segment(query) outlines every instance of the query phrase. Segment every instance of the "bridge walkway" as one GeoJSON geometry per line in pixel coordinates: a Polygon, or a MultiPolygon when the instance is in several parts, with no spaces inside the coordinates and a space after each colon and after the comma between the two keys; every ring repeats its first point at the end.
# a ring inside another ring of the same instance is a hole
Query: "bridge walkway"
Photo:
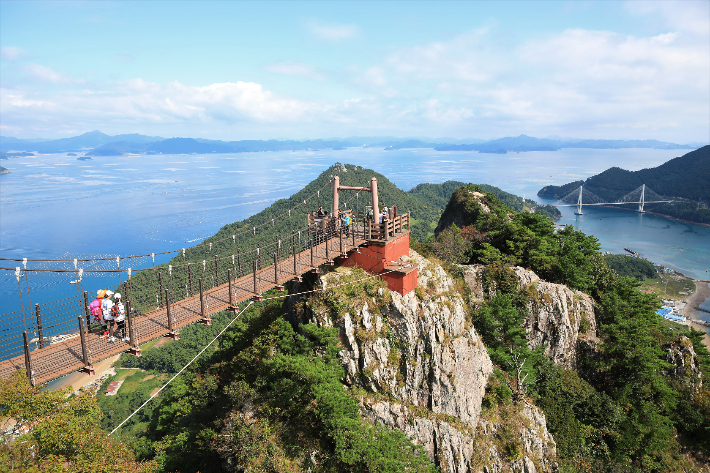
{"type": "MultiPolygon", "coordinates": [[[[340,255],[340,239],[332,236],[329,241],[329,250],[327,255],[325,242],[313,247],[313,264],[311,264],[311,250],[307,249],[296,254],[296,274],[294,274],[294,265],[293,256],[278,262],[275,273],[273,264],[258,270],[256,274],[257,290],[259,294],[309,271],[340,255]]],[[[77,332],[73,338],[31,352],[33,373],[36,383],[43,383],[84,368],[80,336],[77,332]]],[[[167,310],[164,306],[142,315],[134,316],[133,323],[138,345],[169,333],[167,310]]],[[[178,329],[202,319],[200,295],[195,295],[169,304],[174,323],[174,328],[178,329]]],[[[87,333],[87,342],[92,364],[128,350],[129,343],[118,340],[113,343],[99,337],[99,333],[87,333]]],[[[229,307],[229,282],[203,292],[208,314],[213,314],[225,310],[229,307]]],[[[254,274],[249,274],[231,282],[235,303],[240,303],[254,296],[254,274]]],[[[20,356],[0,362],[0,378],[9,378],[15,370],[25,370],[25,355],[20,356]]],[[[364,232],[355,232],[355,237],[343,238],[343,247],[344,253],[367,242],[363,237],[364,232]]]]}

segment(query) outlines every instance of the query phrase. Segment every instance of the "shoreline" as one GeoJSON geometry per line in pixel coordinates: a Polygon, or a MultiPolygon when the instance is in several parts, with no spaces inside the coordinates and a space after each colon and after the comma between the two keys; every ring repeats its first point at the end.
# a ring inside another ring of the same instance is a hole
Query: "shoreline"
{"type": "Polygon", "coordinates": [[[710,285],[707,281],[693,280],[696,286],[695,292],[686,298],[686,306],[684,309],[684,315],[689,319],[693,321],[701,320],[699,316],[699,312],[706,312],[700,308],[700,304],[704,303],[710,296],[710,285]]]}
{"type": "Polygon", "coordinates": [[[697,222],[682,219],[659,213],[650,211],[644,211],[644,213],[659,216],[673,220],[678,222],[685,223],[702,226],[705,227],[710,228],[710,224],[708,224],[697,222]]]}
{"type": "Polygon", "coordinates": [[[55,390],[59,390],[66,387],[71,386],[73,394],[79,395],[79,389],[98,380],[103,375],[111,371],[115,362],[120,358],[121,353],[118,354],[94,364],[95,375],[89,375],[79,372],[73,372],[49,383],[55,383],[48,389],[55,390]]]}

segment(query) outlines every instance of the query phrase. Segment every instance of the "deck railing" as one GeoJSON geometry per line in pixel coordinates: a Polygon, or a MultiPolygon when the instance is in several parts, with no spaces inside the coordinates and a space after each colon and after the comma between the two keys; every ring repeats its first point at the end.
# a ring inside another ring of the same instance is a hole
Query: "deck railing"
{"type": "Polygon", "coordinates": [[[376,223],[368,221],[369,240],[387,240],[397,236],[410,228],[410,212],[402,215],[398,215],[392,218],[385,219],[382,223],[376,223]]]}

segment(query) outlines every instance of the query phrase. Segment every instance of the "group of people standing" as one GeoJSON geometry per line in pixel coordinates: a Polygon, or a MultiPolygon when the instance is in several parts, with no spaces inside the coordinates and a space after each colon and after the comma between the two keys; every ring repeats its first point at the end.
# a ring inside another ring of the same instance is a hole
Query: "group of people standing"
{"type": "Polygon", "coordinates": [[[125,319],[126,315],[124,307],[121,301],[121,294],[102,289],[97,292],[96,299],[90,303],[90,310],[95,322],[100,322],[102,329],[101,339],[106,339],[110,342],[115,342],[117,337],[123,341],[129,341],[125,329],[125,319]]]}

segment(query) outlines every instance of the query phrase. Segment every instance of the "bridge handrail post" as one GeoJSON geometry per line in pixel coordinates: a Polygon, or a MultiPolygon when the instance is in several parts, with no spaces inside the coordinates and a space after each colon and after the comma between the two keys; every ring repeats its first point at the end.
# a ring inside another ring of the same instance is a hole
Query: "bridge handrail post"
{"type": "Polygon", "coordinates": [[[81,344],[82,354],[82,361],[85,366],[85,370],[89,370],[92,366],[92,362],[90,353],[88,347],[86,337],[86,328],[82,317],[78,317],[79,331],[81,344]]]}
{"type": "Polygon", "coordinates": [[[259,295],[257,288],[257,262],[255,259],[253,262],[253,291],[255,295],[259,295]]]}
{"type": "Polygon", "coordinates": [[[325,244],[326,260],[329,260],[329,244],[328,246],[329,236],[327,231],[326,229],[325,238],[325,244]]]}
{"type": "Polygon", "coordinates": [[[158,270],[159,284],[160,306],[158,307],[163,307],[163,289],[162,272],[158,270]]]}
{"type": "Polygon", "coordinates": [[[274,252],[273,256],[274,264],[274,268],[275,284],[278,285],[278,256],[277,252],[274,252]]]}
{"type": "Polygon", "coordinates": [[[198,278],[199,287],[200,299],[201,311],[201,315],[204,319],[205,317],[205,309],[204,296],[202,278],[198,278]]]}
{"type": "Polygon", "coordinates": [[[340,225],[339,228],[339,237],[340,251],[340,255],[344,254],[343,253],[343,225],[340,225]]]}
{"type": "Polygon", "coordinates": [[[234,295],[232,289],[232,279],[231,270],[229,269],[227,270],[228,282],[229,300],[229,304],[230,308],[235,306],[234,299],[234,295]]]}
{"type": "Polygon", "coordinates": [[[39,347],[40,349],[44,348],[44,344],[43,329],[41,321],[40,306],[37,302],[35,305],[36,319],[37,323],[38,337],[39,347]]]}
{"type": "Polygon", "coordinates": [[[166,307],[168,323],[169,333],[165,335],[175,340],[179,340],[179,337],[175,330],[174,321],[171,312],[170,305],[169,290],[165,288],[165,295],[166,307]]]}
{"type": "Polygon", "coordinates": [[[292,233],[292,253],[293,261],[294,277],[298,277],[297,266],[296,250],[295,241],[295,233],[296,232],[292,233]]]}
{"type": "Polygon", "coordinates": [[[314,246],[312,243],[310,246],[310,254],[311,264],[311,268],[315,268],[314,261],[314,246]]]}
{"type": "Polygon", "coordinates": [[[131,305],[130,301],[126,301],[126,318],[128,326],[129,344],[129,348],[128,353],[133,354],[134,356],[141,357],[141,351],[137,343],[137,338],[135,333],[135,329],[134,320],[132,314],[131,305]]]}
{"type": "Polygon", "coordinates": [[[166,312],[168,323],[168,327],[170,332],[174,332],[174,327],[173,320],[170,307],[169,290],[165,288],[165,294],[166,312]]]}
{"type": "Polygon", "coordinates": [[[218,263],[218,255],[215,255],[215,274],[216,286],[219,286],[220,284],[219,280],[218,263]]]}
{"type": "Polygon", "coordinates": [[[84,312],[85,314],[87,327],[89,327],[91,322],[91,313],[89,307],[88,299],[88,295],[87,291],[84,291],[83,294],[84,312]]]}
{"type": "Polygon", "coordinates": [[[256,259],[254,260],[253,261],[253,288],[254,296],[252,296],[251,300],[257,302],[262,301],[263,297],[259,294],[258,290],[257,279],[257,263],[256,259]]]}
{"type": "Polygon", "coordinates": [[[262,268],[261,255],[261,251],[260,243],[258,243],[257,246],[258,265],[257,268],[260,270],[262,268]]]}
{"type": "Polygon", "coordinates": [[[241,277],[243,276],[241,261],[241,251],[238,247],[237,252],[238,272],[238,276],[241,277]]]}
{"type": "Polygon", "coordinates": [[[28,339],[27,332],[23,332],[24,349],[25,361],[26,373],[29,380],[32,386],[35,386],[35,383],[33,374],[31,356],[28,339]]]}

